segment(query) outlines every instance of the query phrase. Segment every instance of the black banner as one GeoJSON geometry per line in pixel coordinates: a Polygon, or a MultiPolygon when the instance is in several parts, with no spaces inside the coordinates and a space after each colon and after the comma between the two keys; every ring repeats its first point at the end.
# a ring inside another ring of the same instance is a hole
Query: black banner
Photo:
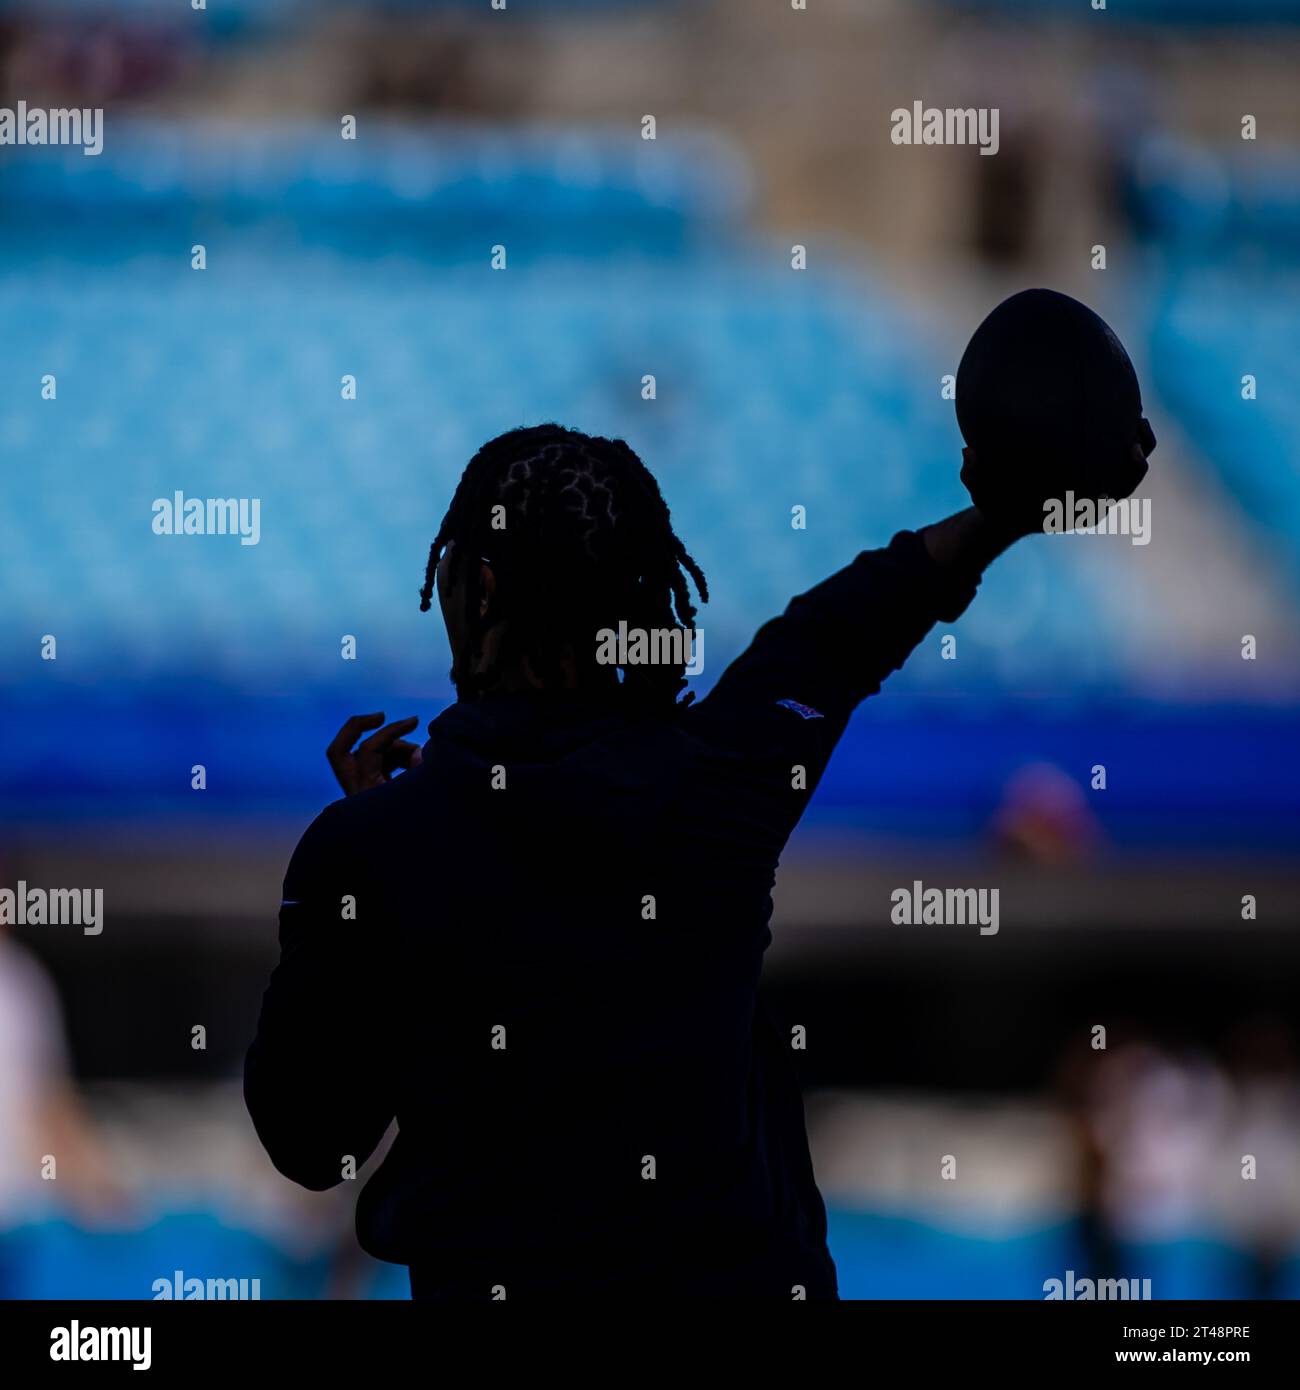
{"type": "Polygon", "coordinates": [[[395,1372],[404,1365],[432,1378],[452,1373],[461,1381],[466,1360],[484,1374],[501,1371],[514,1354],[527,1375],[587,1365],[615,1374],[666,1356],[686,1368],[699,1355],[720,1353],[730,1370],[751,1356],[760,1364],[786,1348],[812,1367],[834,1365],[863,1377],[948,1371],[976,1377],[992,1371],[1016,1373],[1048,1384],[1089,1371],[1173,1365],[1251,1370],[1293,1368],[1297,1324],[1295,1303],[1203,1302],[844,1302],[834,1309],[793,1305],[781,1313],[740,1303],[611,1305],[598,1299],[549,1303],[510,1301],[504,1307],[480,1310],[412,1303],[244,1302],[14,1302],[0,1305],[0,1332],[5,1380],[16,1387],[36,1377],[66,1380],[70,1364],[83,1366],[82,1379],[113,1372],[143,1372],[173,1383],[181,1377],[246,1374],[265,1369],[341,1374],[395,1372]]]}

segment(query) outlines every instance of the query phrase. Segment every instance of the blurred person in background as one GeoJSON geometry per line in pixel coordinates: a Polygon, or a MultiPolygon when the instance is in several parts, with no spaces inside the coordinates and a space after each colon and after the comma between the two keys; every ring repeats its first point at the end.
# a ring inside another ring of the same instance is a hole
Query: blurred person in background
{"type": "Polygon", "coordinates": [[[1221,1068],[1207,1055],[1183,1054],[1151,1042],[1134,1041],[1101,1053],[1089,1090],[1088,1117],[1093,1138],[1103,1156],[1102,1207],[1110,1230],[1122,1241],[1159,1241],[1194,1233],[1210,1202],[1231,1100],[1230,1085],[1221,1068]]]}
{"type": "Polygon", "coordinates": [[[0,1297],[12,1297],[21,1292],[21,1270],[11,1232],[54,1202],[87,1224],[120,1217],[127,1209],[127,1192],[103,1149],[71,1079],[61,1010],[55,989],[43,965],[0,924],[0,1297]],[[53,1178],[48,1176],[49,1160],[53,1158],[53,1178]]]}
{"type": "Polygon", "coordinates": [[[1024,766],[1009,778],[990,830],[997,849],[1007,857],[1045,865],[1061,866],[1087,860],[1095,853],[1102,839],[1101,828],[1079,784],[1055,764],[1038,762],[1024,766]]]}

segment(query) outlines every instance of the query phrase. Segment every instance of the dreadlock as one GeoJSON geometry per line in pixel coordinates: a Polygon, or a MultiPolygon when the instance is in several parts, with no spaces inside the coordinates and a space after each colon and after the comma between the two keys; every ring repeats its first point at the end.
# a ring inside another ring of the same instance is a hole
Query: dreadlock
{"type": "MultiPolygon", "coordinates": [[[[703,602],[709,600],[705,577],[673,530],[669,511],[654,477],[624,440],[590,436],[552,423],[508,432],[484,444],[467,466],[430,550],[421,595],[421,612],[430,609],[440,560],[451,543],[451,582],[466,561],[466,636],[452,672],[460,691],[491,687],[505,662],[524,657],[544,682],[556,681],[566,648],[577,665],[580,684],[596,672],[597,632],[620,624],[648,631],[692,628],[696,614],[686,579],[689,574],[703,602]],[[498,664],[473,677],[486,633],[500,622],[506,624],[498,664]],[[480,616],[479,559],[489,562],[497,582],[489,614],[480,616]]],[[[685,683],[684,662],[619,666],[626,696],[651,705],[675,704],[685,683]]]]}

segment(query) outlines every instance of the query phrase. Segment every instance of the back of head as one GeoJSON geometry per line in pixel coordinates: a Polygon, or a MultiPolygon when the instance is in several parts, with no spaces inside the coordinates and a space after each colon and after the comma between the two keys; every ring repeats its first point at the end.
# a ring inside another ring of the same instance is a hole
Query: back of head
{"type": "MultiPolygon", "coordinates": [[[[618,676],[597,662],[601,629],[687,630],[696,618],[686,577],[693,579],[702,601],[708,597],[704,576],[673,531],[670,514],[652,474],[626,443],[548,424],[509,431],[487,442],[468,464],[430,551],[420,608],[430,607],[439,563],[448,549],[453,581],[464,579],[465,633],[453,665],[453,677],[462,696],[493,688],[502,668],[522,659],[543,684],[560,684],[561,663],[571,662],[580,687],[608,684],[618,676]],[[503,639],[491,668],[478,671],[485,635],[500,625],[503,639]],[[481,562],[490,566],[495,584],[486,615],[480,615],[482,592],[478,577],[481,562]]],[[[616,666],[627,698],[671,707],[685,683],[684,662],[616,666]]]]}

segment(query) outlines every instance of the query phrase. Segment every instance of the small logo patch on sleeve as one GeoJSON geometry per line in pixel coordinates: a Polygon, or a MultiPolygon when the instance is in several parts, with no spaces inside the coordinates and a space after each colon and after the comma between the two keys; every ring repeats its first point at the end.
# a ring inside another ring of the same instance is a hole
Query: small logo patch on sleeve
{"type": "Polygon", "coordinates": [[[791,699],[781,699],[776,702],[779,706],[792,710],[805,720],[823,718],[822,713],[807,705],[791,699]]]}

